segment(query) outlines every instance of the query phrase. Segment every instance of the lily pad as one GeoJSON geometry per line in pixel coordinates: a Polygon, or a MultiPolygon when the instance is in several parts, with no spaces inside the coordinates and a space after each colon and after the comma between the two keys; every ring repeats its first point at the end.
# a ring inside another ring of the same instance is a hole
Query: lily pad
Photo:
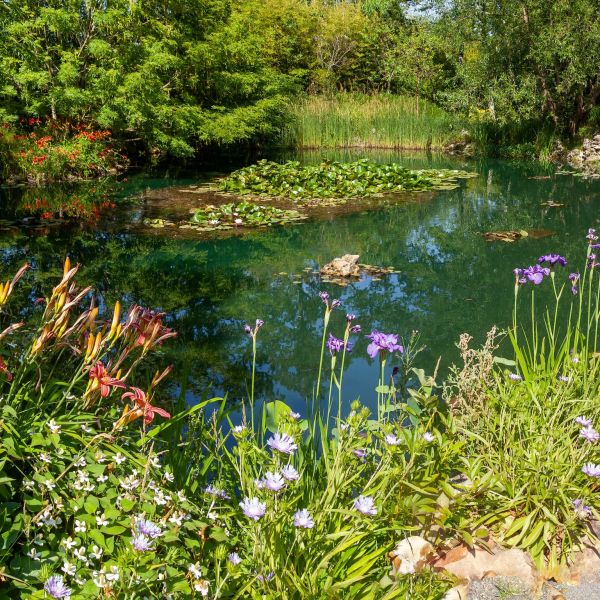
{"type": "Polygon", "coordinates": [[[531,230],[497,231],[498,232],[486,232],[482,234],[485,240],[489,242],[493,242],[498,241],[508,243],[514,242],[524,238],[539,239],[552,236],[556,233],[552,231],[544,229],[533,229],[531,230]]]}

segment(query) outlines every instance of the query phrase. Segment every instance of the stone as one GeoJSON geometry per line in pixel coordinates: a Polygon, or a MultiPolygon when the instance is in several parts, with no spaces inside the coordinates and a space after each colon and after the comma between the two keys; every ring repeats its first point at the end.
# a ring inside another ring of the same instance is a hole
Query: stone
{"type": "Polygon", "coordinates": [[[396,547],[389,555],[392,561],[392,575],[399,575],[409,574],[418,572],[426,566],[428,557],[432,554],[434,550],[432,544],[420,536],[411,536],[398,543],[396,547]]]}
{"type": "Polygon", "coordinates": [[[572,150],[567,154],[566,159],[569,165],[578,170],[591,177],[600,177],[600,134],[596,134],[593,138],[584,140],[581,148],[577,148],[572,150]]]}
{"type": "Polygon", "coordinates": [[[485,577],[506,577],[517,578],[527,586],[532,588],[536,585],[538,580],[531,560],[525,552],[517,549],[511,549],[507,550],[497,549],[492,553],[480,548],[475,548],[462,553],[457,550],[454,554],[458,559],[451,563],[447,556],[433,565],[438,568],[442,568],[462,580],[469,581],[481,580],[485,577]]]}
{"type": "Polygon", "coordinates": [[[443,596],[441,600],[467,600],[467,586],[461,585],[462,586],[457,586],[451,589],[443,596]]]}
{"type": "Polygon", "coordinates": [[[360,277],[360,268],[358,264],[359,255],[346,254],[341,257],[334,258],[330,263],[328,263],[321,268],[321,274],[326,276],[335,277],[360,277]]]}

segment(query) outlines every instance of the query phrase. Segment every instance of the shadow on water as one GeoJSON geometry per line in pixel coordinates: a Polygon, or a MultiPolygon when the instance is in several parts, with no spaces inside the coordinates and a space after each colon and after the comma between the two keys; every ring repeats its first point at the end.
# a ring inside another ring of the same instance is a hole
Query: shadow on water
{"type": "MultiPolygon", "coordinates": [[[[558,251],[578,266],[584,258],[586,228],[598,225],[599,182],[554,174],[538,165],[488,161],[468,162],[445,157],[369,152],[380,161],[395,160],[413,168],[447,167],[476,170],[481,177],[463,182],[459,189],[437,192],[420,201],[385,203],[374,209],[310,220],[300,225],[251,232],[223,239],[182,238],[128,231],[126,225],[147,211],[143,195],[160,187],[189,185],[207,178],[198,172],[167,177],[150,174],[132,175],[107,190],[88,192],[90,200],[115,202],[94,220],[69,217],[46,219],[14,211],[26,197],[34,199],[49,190],[2,191],[1,255],[5,274],[28,259],[35,268],[31,276],[38,292],[54,284],[66,254],[82,264],[80,281],[98,286],[101,308],[122,299],[167,311],[169,324],[179,332],[178,340],[166,346],[159,363],[175,363],[174,381],[188,379],[188,400],[228,392],[233,400],[245,394],[250,364],[250,343],[243,331],[244,322],[260,318],[267,322],[259,335],[257,390],[262,398],[283,398],[300,409],[316,381],[323,306],[317,294],[323,289],[344,302],[332,319],[332,332],[342,336],[345,312],[354,312],[365,333],[374,328],[406,337],[417,329],[426,348],[416,362],[431,372],[440,356],[442,371],[459,358],[455,345],[460,333],[468,331],[480,342],[491,325],[507,326],[512,311],[513,267],[531,264],[541,254],[558,251]],[[367,277],[344,288],[322,282],[312,271],[334,257],[347,253],[359,254],[363,263],[395,267],[400,273],[374,279],[367,277]],[[481,234],[487,231],[542,228],[556,232],[552,238],[524,239],[514,243],[486,243],[481,234]],[[565,206],[555,208],[542,205],[548,199],[565,206]],[[530,179],[551,174],[551,179],[530,179]]],[[[366,356],[366,340],[360,335],[349,360],[345,381],[346,397],[374,403],[378,366],[366,356]]],[[[349,156],[321,152],[295,155],[304,162],[349,156]]],[[[66,186],[53,188],[53,197],[62,202],[80,192],[66,186]]],[[[365,156],[359,150],[351,157],[365,156]]]]}

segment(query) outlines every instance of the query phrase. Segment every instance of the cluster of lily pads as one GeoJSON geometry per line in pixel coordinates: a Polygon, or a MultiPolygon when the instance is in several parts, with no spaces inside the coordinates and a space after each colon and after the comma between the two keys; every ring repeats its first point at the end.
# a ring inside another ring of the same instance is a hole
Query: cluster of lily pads
{"type": "Polygon", "coordinates": [[[460,170],[437,169],[423,170],[410,170],[396,163],[379,164],[367,159],[361,159],[355,162],[345,163],[333,161],[325,161],[318,165],[305,166],[296,161],[281,163],[264,160],[234,172],[220,182],[220,189],[225,192],[243,195],[258,195],[303,200],[314,199],[363,197],[401,191],[410,191],[415,192],[457,188],[459,179],[475,177],[476,174],[460,170]]]}
{"type": "Polygon", "coordinates": [[[224,204],[219,206],[208,205],[194,210],[190,222],[203,230],[230,229],[234,227],[261,227],[275,225],[296,221],[307,217],[297,211],[280,209],[272,206],[265,206],[246,201],[224,204]]]}

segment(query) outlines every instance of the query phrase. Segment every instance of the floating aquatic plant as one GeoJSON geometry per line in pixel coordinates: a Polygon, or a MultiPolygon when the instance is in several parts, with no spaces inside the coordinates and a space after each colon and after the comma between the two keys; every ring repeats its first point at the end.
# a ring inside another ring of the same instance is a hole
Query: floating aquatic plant
{"type": "Polygon", "coordinates": [[[402,191],[411,191],[415,192],[444,189],[452,189],[458,186],[458,180],[476,176],[476,174],[460,170],[410,170],[396,163],[378,164],[365,158],[351,163],[332,162],[328,161],[312,166],[304,166],[296,161],[289,161],[282,164],[265,160],[234,172],[220,182],[221,191],[244,195],[248,194],[287,198],[299,200],[362,197],[402,191]]]}
{"type": "Polygon", "coordinates": [[[198,225],[204,230],[229,229],[235,227],[262,227],[293,222],[307,217],[294,210],[285,210],[270,206],[264,206],[252,202],[245,201],[241,202],[224,204],[219,206],[209,205],[194,210],[190,223],[198,225]]]}

